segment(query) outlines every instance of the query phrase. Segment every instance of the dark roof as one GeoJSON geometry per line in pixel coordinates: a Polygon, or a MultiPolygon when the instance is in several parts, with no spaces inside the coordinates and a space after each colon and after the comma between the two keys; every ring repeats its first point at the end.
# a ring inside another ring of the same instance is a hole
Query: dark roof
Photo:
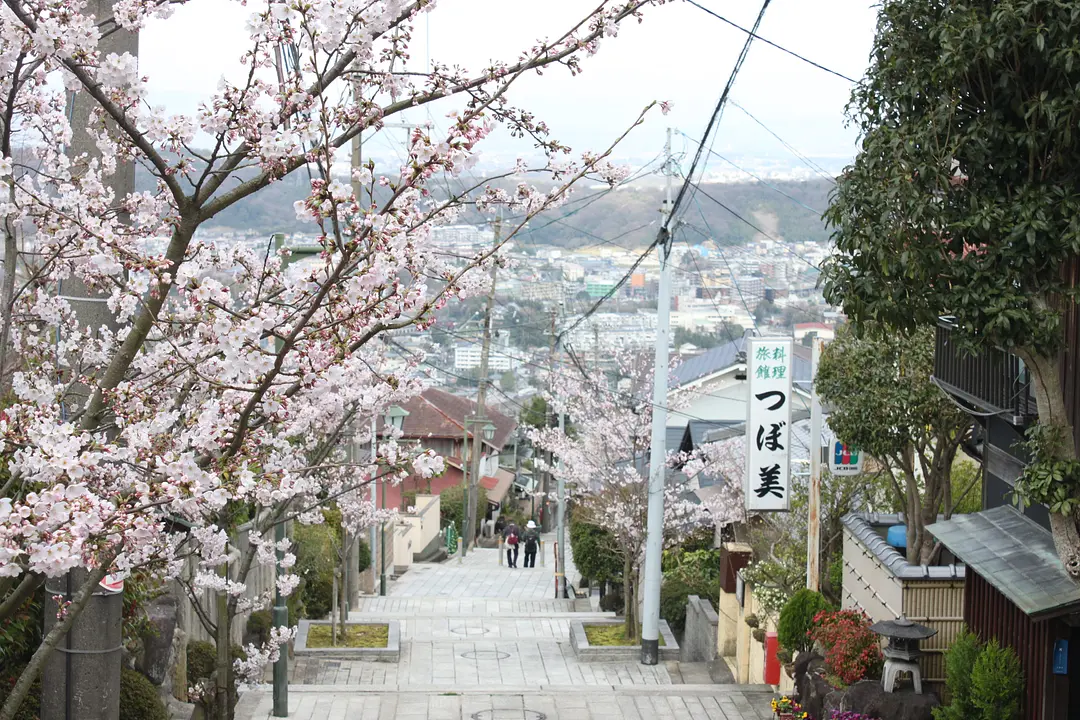
{"type": "Polygon", "coordinates": [[[738,364],[738,356],[742,349],[745,342],[744,338],[737,338],[732,341],[715,347],[688,359],[673,370],[671,380],[671,387],[676,388],[693,381],[716,373],[738,364]]]}
{"type": "Polygon", "coordinates": [[[676,451],[680,449],[685,435],[688,430],[688,426],[684,425],[678,426],[670,426],[666,427],[666,434],[665,447],[668,452],[676,451]]]}
{"type": "MultiPolygon", "coordinates": [[[[704,378],[740,364],[745,364],[745,358],[740,359],[739,355],[743,350],[746,338],[737,338],[729,342],[715,347],[688,359],[673,370],[671,378],[671,388],[675,389],[694,381],[704,378]]],[[[810,349],[796,343],[794,347],[792,366],[792,377],[797,389],[805,393],[810,389],[805,385],[811,380],[811,368],[810,349]]]]}
{"type": "Polygon", "coordinates": [[[1029,616],[1038,619],[1074,612],[1080,607],[1080,585],[1066,571],[1056,552],[1051,534],[1034,521],[1008,506],[1000,506],[983,512],[961,515],[930,525],[926,528],[952,552],[1029,616]]]}
{"type": "Polygon", "coordinates": [[[679,442],[674,445],[669,445],[669,449],[675,447],[684,452],[690,452],[704,443],[707,436],[715,431],[737,426],[741,428],[745,426],[745,422],[724,420],[720,421],[708,420],[690,420],[679,442]]]}
{"type": "MultiPolygon", "coordinates": [[[[478,406],[477,402],[434,388],[429,388],[405,403],[403,407],[410,413],[403,421],[403,437],[409,439],[420,439],[431,437],[459,439],[463,436],[463,422],[466,417],[472,415],[478,406]]],[[[501,413],[488,406],[485,413],[496,429],[494,437],[488,444],[500,450],[518,424],[516,420],[501,413]]]]}

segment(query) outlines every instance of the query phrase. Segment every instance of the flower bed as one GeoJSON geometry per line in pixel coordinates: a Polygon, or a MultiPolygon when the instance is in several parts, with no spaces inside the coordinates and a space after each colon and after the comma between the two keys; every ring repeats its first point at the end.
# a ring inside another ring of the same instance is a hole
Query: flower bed
{"type": "Polygon", "coordinates": [[[311,620],[301,620],[293,654],[298,657],[302,656],[389,662],[398,662],[400,658],[400,622],[395,620],[376,623],[346,623],[346,637],[352,641],[340,646],[329,647],[329,621],[311,620]]]}
{"type": "MultiPolygon", "coordinates": [[[[598,639],[606,644],[592,644],[586,630],[584,621],[571,621],[570,626],[570,640],[575,653],[579,661],[608,662],[625,662],[638,660],[641,654],[640,643],[633,645],[610,645],[605,642],[607,633],[602,633],[598,639]]],[[[660,619],[660,639],[659,660],[679,660],[680,650],[678,643],[665,620],[660,619]]],[[[589,628],[611,629],[617,634],[623,625],[622,621],[612,622],[588,621],[589,628]]],[[[594,629],[592,637],[598,637],[594,629]]]]}
{"type": "Polygon", "coordinates": [[[801,708],[799,704],[793,697],[787,696],[782,696],[779,698],[774,698],[771,702],[771,710],[782,720],[809,720],[809,714],[801,708]]]}
{"type": "Polygon", "coordinates": [[[828,671],[842,682],[849,685],[863,679],[879,676],[883,660],[879,637],[870,631],[870,620],[865,614],[852,610],[818,612],[809,636],[825,650],[825,660],[828,671]]]}

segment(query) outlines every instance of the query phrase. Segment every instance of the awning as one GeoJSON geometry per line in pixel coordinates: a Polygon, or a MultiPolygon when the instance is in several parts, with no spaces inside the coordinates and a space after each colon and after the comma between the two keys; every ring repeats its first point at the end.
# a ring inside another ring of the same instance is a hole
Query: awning
{"type": "Polygon", "coordinates": [[[983,512],[961,515],[930,525],[926,528],[952,552],[1032,619],[1042,619],[1077,611],[1080,607],[1080,584],[1069,576],[1056,553],[1051,534],[1037,523],[1008,506],[1001,506],[983,512]]]}
{"type": "Polygon", "coordinates": [[[488,501],[497,504],[501,504],[505,499],[514,477],[512,473],[503,469],[499,469],[495,476],[484,476],[480,478],[480,485],[486,490],[488,501]]]}

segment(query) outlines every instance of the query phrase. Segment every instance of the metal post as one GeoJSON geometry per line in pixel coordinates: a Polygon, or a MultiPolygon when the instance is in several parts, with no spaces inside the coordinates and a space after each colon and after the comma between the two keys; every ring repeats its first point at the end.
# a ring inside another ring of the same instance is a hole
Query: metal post
{"type": "MultiPolygon", "coordinates": [[[[657,665],[659,660],[659,616],[664,513],[664,505],[666,458],[667,384],[669,368],[669,322],[671,283],[670,255],[672,244],[672,238],[666,224],[660,231],[658,250],[661,265],[660,274],[655,348],[652,423],[649,469],[647,528],[643,597],[643,618],[641,662],[646,665],[657,665]]],[[[665,147],[667,184],[664,214],[671,213],[671,131],[669,127],[665,147]]]]}
{"type": "MultiPolygon", "coordinates": [[[[371,573],[371,590],[374,594],[377,580],[377,576],[376,559],[378,551],[378,541],[376,528],[373,523],[370,532],[369,562],[371,573]]],[[[377,421],[374,414],[371,419],[371,463],[374,467],[376,462],[377,442],[377,421]]],[[[376,507],[377,502],[376,493],[377,485],[373,475],[370,484],[370,496],[372,507],[376,507]]]]}
{"type": "MultiPolygon", "coordinates": [[[[566,503],[564,474],[560,472],[557,478],[557,496],[558,500],[557,511],[557,550],[558,554],[557,563],[558,571],[556,575],[557,589],[557,597],[567,598],[567,585],[565,559],[565,519],[566,503]]],[[[565,414],[560,412],[558,417],[558,421],[560,433],[565,433],[565,414]]]]}
{"type": "Polygon", "coordinates": [[[820,531],[821,459],[822,408],[817,392],[816,379],[823,343],[821,338],[814,337],[812,347],[810,454],[810,472],[808,510],[807,567],[807,588],[815,591],[819,590],[820,580],[820,531]]]}
{"type": "MultiPolygon", "coordinates": [[[[273,717],[288,717],[288,653],[286,647],[280,654],[278,660],[274,663],[273,674],[273,717]]],[[[288,627],[288,607],[275,582],[275,597],[272,618],[275,627],[288,627]]],[[[276,559],[276,567],[279,577],[284,554],[281,546],[286,537],[286,530],[284,521],[280,521],[275,525],[276,559]]]]}
{"type": "MultiPolygon", "coordinates": [[[[386,539],[385,522],[382,522],[380,528],[380,573],[379,592],[380,596],[386,596],[386,576],[385,572],[386,566],[386,539]]],[[[385,511],[386,491],[386,487],[385,478],[380,478],[379,482],[381,489],[381,508],[385,511]]]]}
{"type": "Polygon", "coordinates": [[[541,539],[539,542],[539,546],[540,566],[543,567],[546,565],[545,560],[544,541],[541,539]]]}
{"type": "MultiPolygon", "coordinates": [[[[463,514],[461,519],[462,523],[462,532],[466,531],[468,524],[466,518],[468,512],[469,500],[471,489],[469,482],[468,475],[469,464],[468,457],[469,439],[468,434],[469,418],[465,417],[462,422],[463,430],[463,440],[461,462],[463,477],[463,483],[462,506],[463,514]]],[[[463,555],[466,550],[466,546],[459,542],[458,553],[463,555]]]]}

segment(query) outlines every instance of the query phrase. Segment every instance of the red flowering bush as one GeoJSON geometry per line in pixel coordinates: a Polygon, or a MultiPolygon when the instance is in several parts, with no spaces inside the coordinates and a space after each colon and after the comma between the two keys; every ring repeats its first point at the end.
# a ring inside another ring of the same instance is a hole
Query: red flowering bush
{"type": "Polygon", "coordinates": [[[879,672],[883,661],[879,638],[870,631],[870,619],[864,614],[854,610],[821,611],[815,615],[810,637],[824,649],[827,669],[846,684],[851,684],[879,672]]]}

